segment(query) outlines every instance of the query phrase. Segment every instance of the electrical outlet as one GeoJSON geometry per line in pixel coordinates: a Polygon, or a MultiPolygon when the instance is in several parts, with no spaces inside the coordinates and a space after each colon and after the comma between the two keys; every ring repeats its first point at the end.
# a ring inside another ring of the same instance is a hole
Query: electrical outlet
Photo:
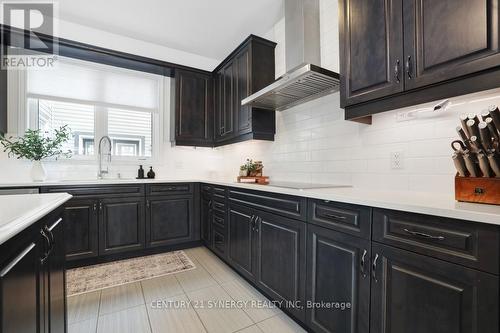
{"type": "Polygon", "coordinates": [[[390,158],[391,168],[394,169],[404,169],[404,156],[403,152],[399,151],[395,152],[391,152],[390,158]]]}

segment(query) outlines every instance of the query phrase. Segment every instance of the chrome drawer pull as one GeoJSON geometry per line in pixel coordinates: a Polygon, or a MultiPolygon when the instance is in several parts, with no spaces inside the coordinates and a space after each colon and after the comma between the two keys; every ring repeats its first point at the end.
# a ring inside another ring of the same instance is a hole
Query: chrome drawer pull
{"type": "Polygon", "coordinates": [[[325,213],[325,216],[328,217],[335,219],[341,220],[345,220],[346,218],[347,217],[333,214],[325,213]]]}
{"type": "Polygon", "coordinates": [[[367,254],[367,250],[365,248],[364,250],[361,259],[361,265],[360,263],[361,269],[361,273],[363,278],[365,278],[367,275],[365,269],[365,259],[367,254]]]}
{"type": "Polygon", "coordinates": [[[12,269],[12,268],[20,262],[35,246],[35,245],[36,244],[32,243],[21,253],[11,262],[0,272],[0,278],[2,278],[6,276],[12,269]]]}
{"type": "Polygon", "coordinates": [[[407,228],[403,229],[406,233],[411,234],[411,235],[423,238],[435,240],[443,240],[446,238],[443,236],[435,236],[420,232],[408,230],[407,228]]]}

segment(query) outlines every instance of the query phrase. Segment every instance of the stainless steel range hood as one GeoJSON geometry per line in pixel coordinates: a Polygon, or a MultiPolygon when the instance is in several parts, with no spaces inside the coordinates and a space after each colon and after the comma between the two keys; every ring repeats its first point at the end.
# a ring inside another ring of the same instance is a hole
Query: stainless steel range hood
{"type": "Polygon", "coordinates": [[[242,100],[241,104],[272,110],[280,111],[332,93],[338,91],[340,83],[339,74],[320,67],[320,38],[319,15],[319,0],[284,0],[285,6],[285,49],[287,73],[270,85],[242,100]]]}

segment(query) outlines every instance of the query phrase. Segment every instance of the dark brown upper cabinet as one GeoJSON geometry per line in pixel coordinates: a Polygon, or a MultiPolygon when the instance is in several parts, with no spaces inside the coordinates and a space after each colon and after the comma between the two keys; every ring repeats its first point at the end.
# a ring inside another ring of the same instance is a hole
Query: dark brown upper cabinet
{"type": "Polygon", "coordinates": [[[340,13],[344,16],[341,20],[340,29],[344,37],[341,52],[341,68],[344,69],[341,74],[341,107],[351,105],[390,95],[404,90],[404,83],[402,63],[403,55],[402,44],[403,46],[402,0],[376,0],[372,1],[358,0],[347,0],[341,1],[342,7],[340,13]]]}
{"type": "Polygon", "coordinates": [[[346,119],[360,120],[362,118],[379,112],[498,87],[500,83],[499,12],[498,0],[467,0],[445,1],[419,0],[379,0],[367,2],[360,0],[341,0],[339,11],[341,82],[341,107],[346,108],[346,119]]]}
{"type": "Polygon", "coordinates": [[[215,92],[215,146],[223,145],[252,139],[267,140],[274,140],[275,128],[275,112],[241,105],[242,100],[257,91],[274,82],[275,68],[274,51],[276,44],[267,40],[251,35],[214,70],[215,92]]]}
{"type": "Polygon", "coordinates": [[[196,71],[180,70],[176,70],[175,77],[175,140],[177,145],[188,146],[213,146],[213,83],[211,74],[196,71]]]}

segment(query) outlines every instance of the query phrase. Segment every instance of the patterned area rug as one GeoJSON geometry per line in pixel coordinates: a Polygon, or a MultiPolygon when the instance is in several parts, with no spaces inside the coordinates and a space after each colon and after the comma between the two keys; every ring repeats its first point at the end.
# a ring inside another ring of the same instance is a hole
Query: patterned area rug
{"type": "Polygon", "coordinates": [[[185,253],[184,251],[174,251],[172,252],[130,259],[79,268],[67,270],[66,274],[67,288],[67,295],[70,296],[138,281],[171,274],[189,270],[196,268],[194,264],[185,253]]]}

